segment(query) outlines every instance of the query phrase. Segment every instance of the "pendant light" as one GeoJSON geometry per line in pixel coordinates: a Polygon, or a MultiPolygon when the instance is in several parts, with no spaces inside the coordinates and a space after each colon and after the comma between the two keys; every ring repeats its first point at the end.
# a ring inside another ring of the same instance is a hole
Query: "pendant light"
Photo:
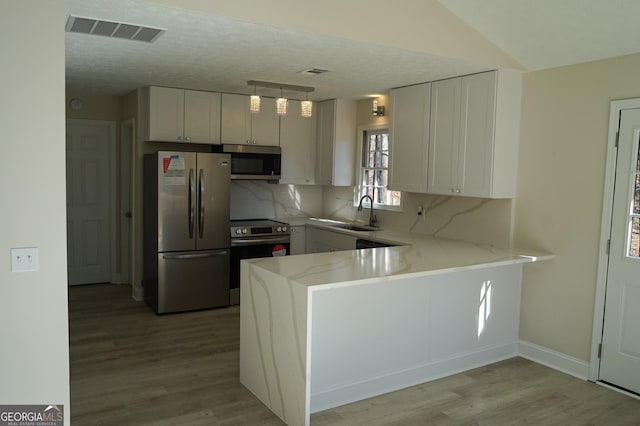
{"type": "Polygon", "coordinates": [[[308,92],[306,92],[306,97],[304,101],[301,101],[300,108],[301,106],[301,116],[306,118],[310,118],[312,116],[312,112],[313,106],[312,101],[308,101],[308,92]]]}
{"type": "Polygon", "coordinates": [[[283,98],[283,91],[281,87],[281,97],[276,99],[276,112],[278,115],[283,116],[287,114],[287,106],[288,102],[287,98],[283,98]]]}
{"type": "Polygon", "coordinates": [[[254,94],[250,96],[250,112],[253,113],[258,113],[260,112],[260,108],[261,98],[256,93],[256,85],[254,85],[254,94]]]}
{"type": "Polygon", "coordinates": [[[249,80],[247,84],[254,87],[254,95],[250,96],[250,110],[252,113],[256,113],[260,111],[260,107],[261,97],[256,94],[256,88],[257,86],[275,89],[280,89],[280,96],[275,100],[276,112],[279,116],[283,116],[287,114],[288,104],[288,99],[284,97],[283,90],[286,89],[290,91],[305,92],[306,96],[304,101],[300,101],[300,113],[302,117],[308,118],[312,116],[313,110],[313,105],[312,101],[308,100],[308,92],[313,92],[315,89],[311,87],[264,81],[249,80]]]}

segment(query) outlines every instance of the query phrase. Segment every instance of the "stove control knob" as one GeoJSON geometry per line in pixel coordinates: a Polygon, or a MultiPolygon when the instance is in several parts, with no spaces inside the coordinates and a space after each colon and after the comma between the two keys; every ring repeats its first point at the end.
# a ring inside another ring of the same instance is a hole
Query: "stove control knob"
{"type": "Polygon", "coordinates": [[[242,231],[243,234],[247,234],[248,232],[247,228],[243,228],[242,231]]]}
{"type": "Polygon", "coordinates": [[[286,232],[287,231],[287,227],[285,226],[282,227],[282,232],[286,232]]]}
{"type": "Polygon", "coordinates": [[[278,226],[276,229],[277,232],[282,232],[283,230],[281,226],[278,226]]]}
{"type": "Polygon", "coordinates": [[[241,234],[242,232],[240,228],[239,228],[235,230],[236,234],[241,234]]]}

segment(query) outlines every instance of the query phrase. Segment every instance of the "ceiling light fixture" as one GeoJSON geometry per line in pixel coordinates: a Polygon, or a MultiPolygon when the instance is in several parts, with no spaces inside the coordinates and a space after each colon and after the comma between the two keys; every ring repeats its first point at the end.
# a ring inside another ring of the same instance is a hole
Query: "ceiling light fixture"
{"type": "MultiPolygon", "coordinates": [[[[315,91],[314,87],[293,85],[280,83],[260,81],[251,80],[247,82],[247,84],[254,87],[254,94],[256,86],[271,88],[280,89],[280,96],[276,100],[276,113],[281,116],[286,115],[288,103],[288,99],[284,97],[283,90],[295,91],[300,92],[305,92],[306,96],[305,100],[301,102],[301,117],[311,117],[313,108],[312,101],[308,101],[308,93],[315,91]]],[[[253,107],[253,95],[252,97],[250,107],[252,112],[254,112],[253,107]]]]}
{"type": "Polygon", "coordinates": [[[385,107],[383,106],[378,106],[378,99],[374,97],[372,104],[372,115],[375,116],[384,116],[385,114],[385,107]]]}
{"type": "Polygon", "coordinates": [[[312,101],[308,101],[308,92],[304,101],[301,101],[300,107],[301,109],[301,116],[307,118],[313,117],[312,116],[313,105],[312,101]]]}
{"type": "Polygon", "coordinates": [[[283,98],[283,91],[281,87],[281,95],[280,97],[276,99],[276,113],[281,116],[283,116],[287,114],[287,106],[288,102],[287,98],[283,98]]]}
{"type": "Polygon", "coordinates": [[[253,113],[259,113],[260,111],[261,98],[257,95],[256,90],[256,85],[254,85],[254,93],[250,98],[250,112],[253,113]]]}

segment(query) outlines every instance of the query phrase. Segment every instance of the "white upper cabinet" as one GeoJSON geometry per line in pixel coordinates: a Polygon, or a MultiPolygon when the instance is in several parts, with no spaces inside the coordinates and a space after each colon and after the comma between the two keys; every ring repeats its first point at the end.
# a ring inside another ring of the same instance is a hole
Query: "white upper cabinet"
{"type": "Polygon", "coordinates": [[[427,180],[428,184],[427,192],[438,194],[457,194],[457,180],[459,136],[460,130],[460,108],[461,78],[455,78],[432,83],[430,122],[428,176],[427,180]]]}
{"type": "Polygon", "coordinates": [[[317,140],[316,183],[321,185],[354,186],[354,178],[356,143],[356,101],[332,99],[317,103],[317,140]]]}
{"type": "Polygon", "coordinates": [[[390,90],[390,128],[391,150],[389,172],[389,188],[395,190],[423,193],[427,191],[428,147],[429,133],[429,116],[431,83],[425,83],[390,90]]]}
{"type": "Polygon", "coordinates": [[[489,198],[510,198],[515,196],[521,100],[521,74],[514,71],[500,70],[433,82],[431,98],[428,177],[427,182],[427,192],[446,195],[459,195],[489,198]]]}
{"type": "Polygon", "coordinates": [[[184,142],[192,143],[219,144],[220,120],[220,93],[196,91],[172,88],[150,86],[142,89],[142,102],[144,114],[144,140],[151,141],[184,142]]]}
{"type": "Polygon", "coordinates": [[[282,155],[281,176],[280,183],[287,184],[315,184],[316,158],[316,136],[317,106],[314,104],[314,116],[307,118],[300,116],[300,101],[294,100],[289,100],[288,111],[287,115],[280,117],[280,145],[282,149],[282,155]]]}
{"type": "Polygon", "coordinates": [[[256,113],[251,113],[249,108],[250,104],[250,97],[245,95],[227,94],[222,94],[221,135],[221,139],[222,143],[234,144],[250,144],[275,146],[279,145],[279,117],[276,113],[274,100],[270,98],[262,98],[260,112],[256,113]]]}
{"type": "Polygon", "coordinates": [[[184,95],[185,99],[184,104],[184,139],[188,142],[218,144],[220,143],[220,94],[211,92],[201,91],[185,90],[184,95]]]}

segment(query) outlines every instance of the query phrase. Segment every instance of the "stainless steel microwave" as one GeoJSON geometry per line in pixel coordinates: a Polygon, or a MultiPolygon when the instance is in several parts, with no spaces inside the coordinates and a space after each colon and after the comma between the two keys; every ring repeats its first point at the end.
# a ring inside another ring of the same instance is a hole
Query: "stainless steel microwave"
{"type": "Polygon", "coordinates": [[[281,148],[276,146],[239,145],[225,144],[222,147],[222,151],[231,155],[231,180],[257,180],[278,181],[281,176],[281,148]]]}

